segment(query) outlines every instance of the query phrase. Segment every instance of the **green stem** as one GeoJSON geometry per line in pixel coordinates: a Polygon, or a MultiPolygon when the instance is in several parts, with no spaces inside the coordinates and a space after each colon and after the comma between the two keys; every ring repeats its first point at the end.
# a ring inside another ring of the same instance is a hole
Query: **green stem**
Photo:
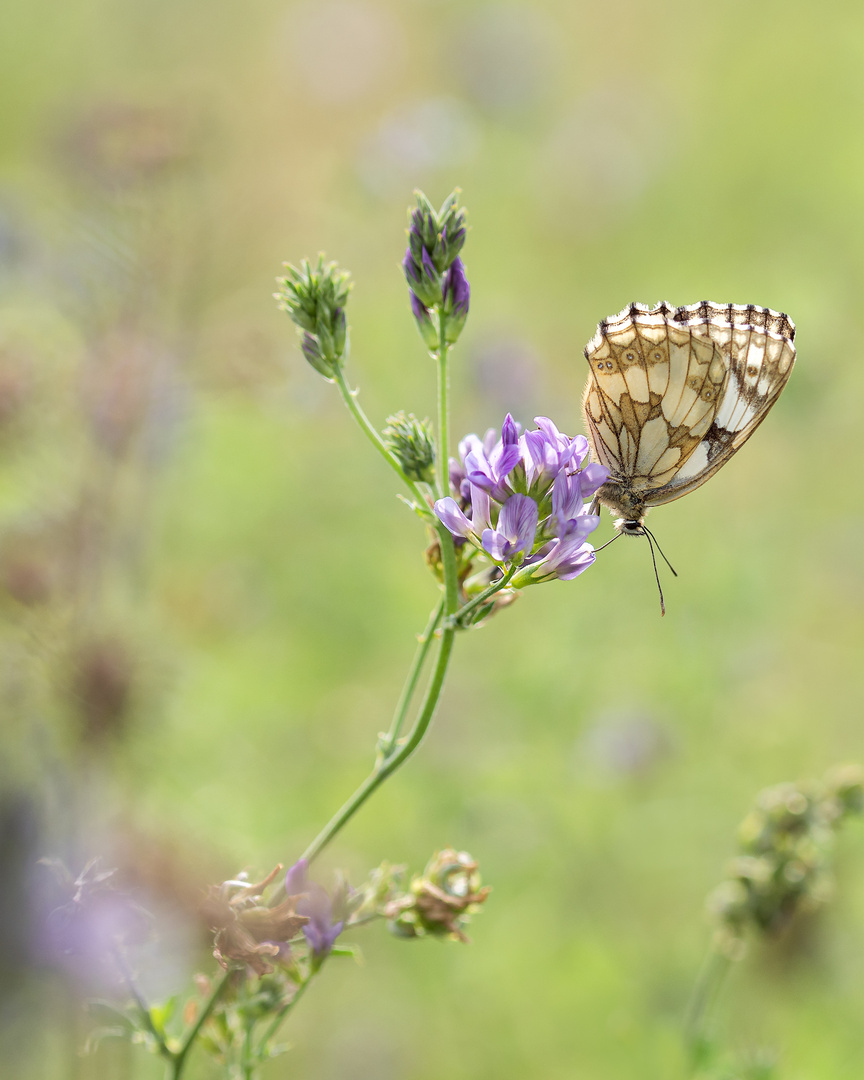
{"type": "Polygon", "coordinates": [[[428,510],[428,501],[416,483],[406,475],[395,455],[388,449],[377,431],[356,400],[358,391],[350,388],[346,380],[342,368],[338,367],[333,377],[347,407],[361,429],[375,448],[393,469],[410,491],[418,507],[423,510],[428,510]]]}
{"type": "Polygon", "coordinates": [[[256,1056],[260,1058],[268,1044],[275,1035],[287,1014],[297,1003],[301,998],[314,975],[309,974],[305,980],[299,984],[296,992],[289,1002],[279,1010],[268,1027],[263,1037],[259,1043],[256,1056]]]}
{"type": "Polygon", "coordinates": [[[370,774],[313,841],[301,856],[309,862],[313,861],[383,782],[405,762],[419,745],[431,722],[442,690],[451,653],[455,632],[452,628],[443,630],[436,664],[420,712],[406,740],[378,762],[370,774]]]}
{"type": "Polygon", "coordinates": [[[516,565],[510,567],[499,580],[489,586],[474,598],[462,606],[452,618],[456,625],[464,627],[464,616],[481,606],[490,598],[507,586],[518,568],[516,565]]]}
{"type": "MultiPolygon", "coordinates": [[[[436,663],[420,710],[412,728],[404,742],[399,745],[391,745],[390,750],[382,755],[369,775],[307,848],[302,857],[311,863],[331,841],[382,783],[408,759],[420,744],[432,720],[444,683],[456,632],[451,619],[458,609],[458,572],[453,537],[440,521],[436,523],[444,575],[445,591],[443,611],[444,620],[436,663]]],[[[446,319],[442,310],[440,317],[438,388],[438,426],[437,459],[439,465],[437,478],[439,493],[446,494],[449,471],[440,463],[447,462],[449,395],[449,380],[447,364],[446,319]]],[[[339,370],[337,382],[349,395],[346,402],[353,412],[357,407],[339,370]]],[[[417,657],[405,688],[420,675],[417,657]]],[[[395,717],[400,730],[405,714],[400,716],[401,698],[395,717]]],[[[381,451],[390,459],[389,451],[380,443],[381,451]]],[[[371,432],[376,445],[381,442],[376,433],[371,432]]]]}
{"type": "MultiPolygon", "coordinates": [[[[439,317],[439,354],[437,394],[438,399],[437,485],[440,499],[449,495],[449,369],[448,363],[449,347],[446,338],[447,318],[441,304],[438,309],[439,317]]],[[[445,604],[444,609],[445,625],[456,612],[459,605],[459,590],[454,538],[440,521],[436,521],[445,585],[445,604]]]]}
{"type": "MultiPolygon", "coordinates": [[[[444,620],[436,662],[421,708],[406,739],[381,756],[370,774],[312,842],[301,857],[311,863],[331,841],[382,783],[410,757],[419,745],[430,725],[445,681],[456,631],[451,618],[456,612],[459,604],[457,564],[453,537],[440,521],[436,521],[444,575],[445,593],[443,609],[444,620]]],[[[446,341],[446,315],[439,309],[440,325],[439,342],[438,397],[437,486],[442,498],[447,492],[448,479],[447,456],[449,421],[449,378],[447,360],[449,347],[446,341]]],[[[404,475],[358,406],[339,368],[335,378],[350,410],[378,449],[400,474],[404,475]]],[[[408,683],[420,676],[418,662],[415,656],[414,667],[409,675],[408,683]]],[[[400,729],[405,715],[400,716],[401,700],[395,717],[400,729]]]]}
{"type": "Polygon", "coordinates": [[[240,1067],[242,1071],[243,1080],[253,1080],[256,1067],[256,1056],[253,1056],[253,1033],[255,1021],[250,1019],[247,1023],[243,1047],[241,1053],[240,1067]]]}
{"type": "Polygon", "coordinates": [[[229,968],[223,975],[212,990],[194,1024],[185,1037],[174,1057],[171,1080],[178,1080],[184,1067],[186,1058],[190,1051],[200,1031],[212,1012],[219,999],[228,986],[232,972],[229,968]]]}
{"type": "Polygon", "coordinates": [[[397,705],[390,728],[383,740],[381,749],[385,757],[389,755],[397,741],[425,661],[434,638],[434,633],[441,618],[444,605],[444,597],[431,613],[427,626],[418,640],[418,647],[397,705]]]}
{"type": "Polygon", "coordinates": [[[133,1000],[136,1010],[139,1014],[144,1026],[157,1043],[161,1055],[173,1063],[176,1056],[168,1046],[163,1035],[158,1031],[153,1022],[148,1005],[139,990],[120,948],[115,946],[112,951],[124,982],[133,1000]]]}
{"type": "Polygon", "coordinates": [[[438,498],[445,498],[449,493],[449,346],[446,340],[446,324],[447,320],[442,307],[439,307],[438,389],[438,425],[436,455],[436,474],[438,498]]]}
{"type": "Polygon", "coordinates": [[[722,984],[731,966],[732,960],[717,949],[712,948],[706,957],[696,981],[688,1007],[685,1025],[684,1037],[690,1056],[692,1067],[697,1067],[701,1053],[707,1039],[707,1021],[722,984]]]}

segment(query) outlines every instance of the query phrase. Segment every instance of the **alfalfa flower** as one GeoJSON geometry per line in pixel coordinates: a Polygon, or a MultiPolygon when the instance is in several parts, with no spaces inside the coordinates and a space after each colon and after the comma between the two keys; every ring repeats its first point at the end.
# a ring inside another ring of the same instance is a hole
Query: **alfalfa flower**
{"type": "Polygon", "coordinates": [[[345,308],[351,287],[350,274],[339,269],[335,263],[324,264],[323,255],[319,255],[318,262],[314,267],[305,259],[299,268],[286,263],[287,277],[276,279],[280,289],[274,294],[281,309],[287,312],[301,334],[301,350],[312,367],[327,378],[332,378],[343,360],[348,344],[345,308]]]}
{"type": "Polygon", "coordinates": [[[594,550],[585,540],[599,524],[599,516],[589,513],[590,498],[608,477],[606,468],[586,461],[589,446],[584,436],[567,437],[546,417],[536,417],[537,429],[525,433],[508,413],[499,436],[491,429],[483,439],[471,434],[459,444],[461,462],[451,461],[450,476],[452,495],[436,502],[435,513],[452,534],[465,539],[492,562],[514,574],[511,584],[515,588],[556,578],[568,580],[581,574],[594,560],[594,550]]]}
{"type": "Polygon", "coordinates": [[[348,886],[342,881],[331,897],[322,886],[308,879],[308,861],[302,858],[287,871],[285,883],[286,892],[295,904],[298,914],[305,917],[303,931],[310,953],[313,970],[317,969],[331,951],[336,939],[344,928],[348,904],[348,886]]]}

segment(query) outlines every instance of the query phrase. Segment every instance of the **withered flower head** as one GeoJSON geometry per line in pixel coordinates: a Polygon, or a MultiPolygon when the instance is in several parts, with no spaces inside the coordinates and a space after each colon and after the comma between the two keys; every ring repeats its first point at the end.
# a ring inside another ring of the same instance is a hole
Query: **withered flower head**
{"type": "Polygon", "coordinates": [[[290,942],[309,920],[307,916],[295,914],[296,897],[291,896],[272,908],[261,903],[263,893],[284,868],[279,864],[263,881],[254,884],[246,882],[242,875],[210,888],[201,911],[208,925],[215,933],[214,956],[223,968],[228,968],[231,962],[246,964],[256,975],[266,975],[274,970],[272,962],[276,957],[285,962],[290,958],[290,942]]]}
{"type": "Polygon", "coordinates": [[[465,942],[470,941],[462,928],[490,894],[490,887],[481,887],[477,862],[466,852],[444,849],[433,856],[422,876],[415,876],[408,893],[389,902],[384,909],[384,914],[390,921],[390,928],[399,936],[418,937],[427,935],[446,936],[465,942]]]}

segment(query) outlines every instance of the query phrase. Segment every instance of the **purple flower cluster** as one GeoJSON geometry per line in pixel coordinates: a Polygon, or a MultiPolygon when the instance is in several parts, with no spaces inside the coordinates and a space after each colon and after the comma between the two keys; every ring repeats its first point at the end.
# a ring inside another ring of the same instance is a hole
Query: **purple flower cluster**
{"type": "Polygon", "coordinates": [[[308,916],[309,921],[302,927],[308,945],[316,961],[320,963],[330,952],[336,939],[344,928],[344,918],[336,918],[333,909],[344,904],[335,903],[321,885],[307,880],[308,860],[301,859],[287,870],[285,883],[286,895],[291,896],[299,896],[295,909],[298,915],[308,916]]]}
{"type": "Polygon", "coordinates": [[[547,417],[534,418],[538,428],[524,433],[509,413],[502,424],[501,438],[493,428],[483,439],[470,434],[459,444],[461,463],[451,459],[450,481],[455,497],[447,497],[435,503],[435,513],[453,535],[464,538],[505,569],[519,567],[510,584],[517,588],[555,578],[568,580],[579,575],[595,560],[594,549],[585,539],[599,524],[599,516],[590,514],[586,502],[608,478],[608,470],[596,463],[583,464],[589,450],[585,436],[567,437],[547,417]]]}

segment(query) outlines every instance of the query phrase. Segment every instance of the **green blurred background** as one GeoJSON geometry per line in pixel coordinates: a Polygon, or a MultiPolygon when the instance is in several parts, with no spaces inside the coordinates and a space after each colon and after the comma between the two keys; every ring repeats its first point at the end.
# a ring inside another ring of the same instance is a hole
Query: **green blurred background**
{"type": "MultiPolygon", "coordinates": [[[[435,373],[413,326],[399,263],[413,187],[438,203],[458,184],[473,225],[463,253],[472,287],[471,317],[454,356],[454,431],[461,433],[547,413],[567,432],[581,431],[582,349],[599,320],[631,302],[752,302],[788,312],[798,325],[799,363],[780,402],[752,442],[704,488],[650,517],[679,578],[665,578],[668,615],[662,621],[646,545],[616,544],[582,579],[532,591],[481,630],[460,638],[439,715],[422,749],[340,836],[323,862],[358,879],[384,858],[419,869],[438,846],[468,848],[495,889],[466,947],[396,940],[375,926],[356,936],[367,963],[332,963],[285,1031],[296,1047],[266,1075],[414,1080],[523,1077],[662,1080],[682,1074],[681,1016],[710,935],[703,904],[733,850],[735,829],[760,787],[861,758],[863,523],[860,441],[864,362],[860,325],[864,269],[864,6],[845,2],[481,3],[444,0],[203,3],[12,0],[0,35],[0,512],[5,900],[0,913],[2,1074],[22,1078],[125,1076],[121,1050],[72,1064],[62,993],[30,968],[16,897],[27,896],[29,855],[62,854],[77,868],[96,853],[124,869],[166,923],[167,957],[152,992],[179,990],[207,957],[184,943],[183,922],[205,882],[293,860],[367,771],[436,591],[421,559],[425,536],[331,388],[303,363],[292,326],[270,298],[281,263],[323,251],[353,272],[350,378],[376,423],[398,408],[432,414],[435,373]]],[[[767,1046],[779,1052],[782,1080],[859,1078],[864,1050],[864,832],[853,826],[840,842],[835,902],[778,943],[754,948],[733,973],[717,1021],[742,1056],[767,1046]]],[[[134,1077],[160,1076],[159,1063],[136,1050],[134,1077]]]]}

